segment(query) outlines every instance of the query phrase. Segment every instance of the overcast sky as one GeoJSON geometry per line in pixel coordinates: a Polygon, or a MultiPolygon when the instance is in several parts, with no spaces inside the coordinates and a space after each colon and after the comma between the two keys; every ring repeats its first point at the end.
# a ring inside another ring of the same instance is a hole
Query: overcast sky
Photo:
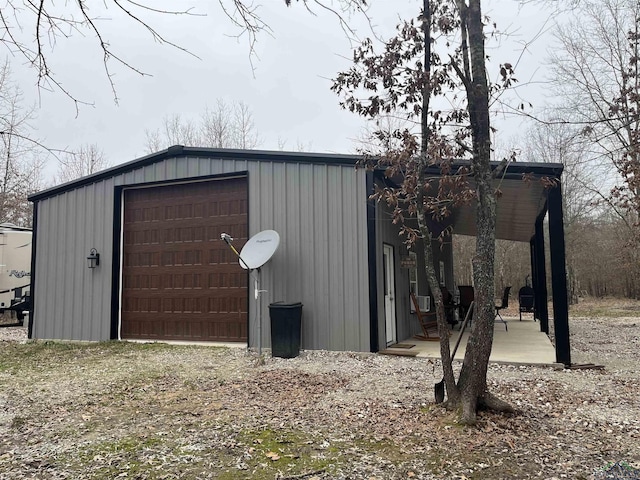
{"type": "MultiPolygon", "coordinates": [[[[261,141],[258,149],[277,149],[279,140],[287,141],[285,149],[294,150],[302,143],[308,151],[350,153],[355,151],[354,141],[362,131],[363,121],[355,115],[340,109],[337,96],[330,91],[331,78],[350,65],[351,46],[334,15],[314,6],[315,17],[298,4],[286,9],[282,0],[266,0],[258,11],[274,35],[260,34],[256,47],[256,57],[250,60],[247,38],[232,38],[238,32],[213,0],[187,0],[168,4],[193,5],[196,13],[207,14],[203,17],[145,14],[145,18],[168,39],[186,48],[198,58],[154,41],[144,29],[122,19],[112,8],[98,24],[113,49],[132,65],[151,75],[144,77],[110,61],[119,101],[116,105],[101,62],[101,53],[93,38],[76,35],[69,40],[58,40],[50,63],[63,85],[76,97],[94,105],[80,105],[77,116],[74,103],[59,92],[49,92],[35,88],[36,76],[20,65],[13,65],[14,74],[29,101],[37,102],[36,136],[50,147],[74,149],[82,144],[96,143],[114,165],[145,155],[145,129],[153,130],[161,126],[164,117],[179,114],[186,118],[195,118],[220,98],[229,102],[242,101],[251,108],[261,141]]],[[[519,10],[516,0],[486,2],[485,12],[498,22],[499,29],[512,31],[509,41],[488,45],[495,65],[502,61],[516,61],[522,49],[519,44],[532,39],[549,16],[531,5],[519,10]]],[[[386,38],[392,33],[399,15],[418,12],[420,1],[373,0],[370,13],[376,32],[386,38]]],[[[524,54],[517,71],[520,81],[545,81],[544,69],[540,69],[548,43],[544,39],[534,42],[524,54]]],[[[511,118],[505,125],[501,144],[507,144],[520,122],[511,118]]],[[[541,105],[540,86],[532,85],[519,93],[541,105]]],[[[371,33],[363,17],[352,17],[352,24],[363,37],[371,33]]]]}

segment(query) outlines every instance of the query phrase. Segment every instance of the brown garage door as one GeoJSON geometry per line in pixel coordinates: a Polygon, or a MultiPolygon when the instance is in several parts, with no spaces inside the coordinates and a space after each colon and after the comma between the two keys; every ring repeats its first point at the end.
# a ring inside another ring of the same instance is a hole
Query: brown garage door
{"type": "Polygon", "coordinates": [[[211,341],[247,341],[247,275],[230,249],[219,237],[224,231],[234,237],[234,246],[240,249],[247,239],[247,178],[237,178],[203,182],[126,190],[124,199],[123,254],[123,282],[121,324],[121,337],[128,339],[211,341]]]}

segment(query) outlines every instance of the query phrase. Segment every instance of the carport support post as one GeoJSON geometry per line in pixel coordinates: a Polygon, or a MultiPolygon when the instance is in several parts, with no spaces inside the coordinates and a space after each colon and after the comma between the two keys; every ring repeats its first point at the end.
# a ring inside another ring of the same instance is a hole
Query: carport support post
{"type": "Polygon", "coordinates": [[[554,322],[554,328],[557,362],[567,365],[571,364],[568,316],[568,308],[565,248],[562,203],[562,193],[561,184],[558,179],[557,185],[550,188],[548,198],[549,232],[551,260],[554,322]]]}
{"type": "Polygon", "coordinates": [[[546,266],[544,242],[544,224],[543,222],[544,216],[542,216],[536,220],[533,250],[534,265],[532,267],[534,278],[535,303],[536,315],[540,321],[541,331],[548,334],[549,332],[549,323],[547,302],[548,296],[546,278],[546,266]]]}
{"type": "MultiPolygon", "coordinates": [[[[537,282],[537,273],[536,268],[537,268],[535,256],[535,234],[530,240],[530,257],[531,279],[531,286],[536,292],[537,282]]],[[[539,304],[538,300],[536,296],[534,296],[534,322],[536,318],[539,319],[539,304]]],[[[542,331],[542,324],[541,329],[542,331]]]]}

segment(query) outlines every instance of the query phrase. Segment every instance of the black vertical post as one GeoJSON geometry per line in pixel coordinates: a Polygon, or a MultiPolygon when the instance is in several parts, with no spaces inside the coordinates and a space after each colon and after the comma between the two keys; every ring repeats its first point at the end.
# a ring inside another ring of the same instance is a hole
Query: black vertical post
{"type": "MultiPolygon", "coordinates": [[[[534,290],[534,295],[536,291],[537,279],[537,267],[535,257],[535,235],[530,240],[530,259],[531,281],[531,286],[534,290]]],[[[537,317],[539,320],[539,307],[537,297],[535,294],[534,299],[534,321],[537,317]]]]}
{"type": "Polygon", "coordinates": [[[27,335],[29,339],[33,339],[34,318],[34,307],[36,299],[35,295],[36,267],[36,260],[38,228],[38,212],[39,202],[34,200],[33,205],[32,228],[32,251],[30,269],[30,280],[29,293],[30,297],[29,306],[29,311],[27,331],[27,335]]]}
{"type": "Polygon", "coordinates": [[[120,305],[120,281],[121,277],[120,264],[120,259],[121,251],[120,251],[122,227],[122,213],[123,187],[115,187],[114,192],[113,229],[112,244],[112,251],[113,251],[111,268],[112,272],[111,303],[111,316],[110,339],[115,340],[119,339],[120,305]]]}
{"type": "MultiPolygon", "coordinates": [[[[367,198],[367,243],[368,253],[369,283],[370,337],[370,352],[378,352],[379,346],[378,336],[379,332],[378,321],[378,296],[377,273],[377,250],[376,227],[376,205],[374,200],[367,198]]],[[[374,173],[369,170],[366,174],[366,191],[367,197],[374,193],[374,173]]]]}
{"type": "Polygon", "coordinates": [[[543,216],[536,221],[535,227],[534,246],[535,268],[535,283],[534,285],[536,305],[535,306],[540,324],[541,331],[548,334],[549,332],[549,323],[547,301],[548,303],[548,296],[546,280],[546,262],[544,244],[544,233],[543,216]]]}
{"type": "Polygon", "coordinates": [[[548,200],[549,230],[551,263],[554,327],[557,362],[567,365],[571,364],[568,313],[568,304],[565,249],[562,202],[562,191],[560,181],[557,185],[549,190],[548,200]]]}

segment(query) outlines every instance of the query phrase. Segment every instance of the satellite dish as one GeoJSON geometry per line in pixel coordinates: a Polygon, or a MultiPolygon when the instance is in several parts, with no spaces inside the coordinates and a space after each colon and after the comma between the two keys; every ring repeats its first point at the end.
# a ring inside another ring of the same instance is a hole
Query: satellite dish
{"type": "Polygon", "coordinates": [[[259,268],[263,265],[271,258],[278,248],[280,240],[279,234],[273,230],[264,230],[251,237],[241,250],[239,264],[245,269],[255,269],[259,268]]]}

